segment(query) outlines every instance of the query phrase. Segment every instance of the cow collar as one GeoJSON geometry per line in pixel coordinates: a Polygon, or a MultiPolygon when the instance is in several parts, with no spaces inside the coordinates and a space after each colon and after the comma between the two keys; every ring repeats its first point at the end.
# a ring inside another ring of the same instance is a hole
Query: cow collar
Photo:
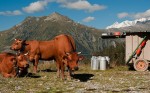
{"type": "MultiPolygon", "coordinates": [[[[21,71],[20,70],[18,64],[17,66],[17,62],[14,63],[14,68],[16,73],[16,77],[19,77],[21,71]]],[[[16,55],[17,57],[17,52],[16,55]]],[[[20,52],[19,51],[19,53],[20,53],[20,52]]]]}
{"type": "Polygon", "coordinates": [[[25,41],[27,40],[25,40],[22,45],[22,49],[21,47],[20,52],[24,52],[28,50],[30,50],[30,44],[25,41]]]}
{"type": "Polygon", "coordinates": [[[20,71],[18,66],[16,66],[14,67],[16,72],[16,76],[19,77],[19,75],[20,71]]]}

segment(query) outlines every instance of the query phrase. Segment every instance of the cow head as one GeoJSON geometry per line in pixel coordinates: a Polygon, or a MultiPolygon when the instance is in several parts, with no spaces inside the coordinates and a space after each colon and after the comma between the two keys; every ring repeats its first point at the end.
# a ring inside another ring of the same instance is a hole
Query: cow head
{"type": "Polygon", "coordinates": [[[82,52],[74,52],[70,53],[66,53],[66,56],[63,57],[64,61],[64,62],[67,66],[67,68],[68,66],[70,70],[78,70],[78,61],[82,60],[83,58],[83,56],[79,56],[79,54],[82,52]]]}
{"type": "Polygon", "coordinates": [[[29,63],[28,63],[25,55],[23,54],[17,54],[16,57],[17,64],[16,62],[17,69],[16,70],[19,77],[21,74],[21,76],[27,74],[28,73],[29,63]]]}
{"type": "Polygon", "coordinates": [[[22,49],[25,41],[20,39],[15,39],[15,40],[12,44],[10,48],[11,49],[17,51],[22,49]]]}

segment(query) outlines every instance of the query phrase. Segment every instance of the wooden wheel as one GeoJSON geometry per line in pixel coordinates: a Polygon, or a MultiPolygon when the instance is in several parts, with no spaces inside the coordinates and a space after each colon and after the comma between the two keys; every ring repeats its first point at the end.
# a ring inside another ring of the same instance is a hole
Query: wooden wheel
{"type": "Polygon", "coordinates": [[[137,59],[134,63],[134,69],[137,71],[146,71],[148,69],[148,65],[149,66],[147,61],[143,59],[137,59]]]}

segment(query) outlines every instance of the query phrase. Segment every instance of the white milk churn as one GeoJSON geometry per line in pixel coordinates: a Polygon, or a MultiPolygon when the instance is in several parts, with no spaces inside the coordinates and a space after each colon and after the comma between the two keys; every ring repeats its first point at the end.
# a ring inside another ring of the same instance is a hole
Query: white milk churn
{"type": "Polygon", "coordinates": [[[106,70],[106,57],[101,57],[100,62],[100,70],[106,70]]]}
{"type": "Polygon", "coordinates": [[[91,64],[92,70],[98,70],[98,63],[99,63],[96,56],[93,56],[95,57],[91,58],[92,60],[91,64]]]}
{"type": "Polygon", "coordinates": [[[98,69],[100,69],[100,62],[102,57],[100,56],[98,56],[97,59],[98,65],[98,69]]]}
{"type": "Polygon", "coordinates": [[[105,56],[106,60],[106,67],[109,68],[110,66],[110,60],[109,56],[105,56]]]}
{"type": "Polygon", "coordinates": [[[93,61],[95,57],[96,56],[92,56],[91,59],[91,69],[93,69],[93,61]]]}

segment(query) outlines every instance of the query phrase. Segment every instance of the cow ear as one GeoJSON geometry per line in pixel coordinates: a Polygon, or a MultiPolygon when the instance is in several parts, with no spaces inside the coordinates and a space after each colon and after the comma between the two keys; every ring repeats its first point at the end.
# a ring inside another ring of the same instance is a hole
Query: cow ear
{"type": "Polygon", "coordinates": [[[22,40],[22,44],[26,45],[30,45],[27,43],[26,44],[26,40],[22,40]]]}
{"type": "Polygon", "coordinates": [[[84,56],[79,56],[79,61],[83,60],[84,58],[84,56]]]}
{"type": "Polygon", "coordinates": [[[22,40],[23,45],[24,44],[26,40],[22,40]]]}
{"type": "Polygon", "coordinates": [[[18,52],[17,51],[16,56],[19,56],[21,54],[18,52]]]}
{"type": "Polygon", "coordinates": [[[81,52],[77,52],[77,54],[81,54],[81,52]]]}
{"type": "Polygon", "coordinates": [[[64,55],[63,60],[68,60],[68,58],[69,57],[65,56],[64,55]]]}
{"type": "Polygon", "coordinates": [[[67,65],[68,65],[68,57],[66,56],[64,56],[62,61],[67,65]]]}

